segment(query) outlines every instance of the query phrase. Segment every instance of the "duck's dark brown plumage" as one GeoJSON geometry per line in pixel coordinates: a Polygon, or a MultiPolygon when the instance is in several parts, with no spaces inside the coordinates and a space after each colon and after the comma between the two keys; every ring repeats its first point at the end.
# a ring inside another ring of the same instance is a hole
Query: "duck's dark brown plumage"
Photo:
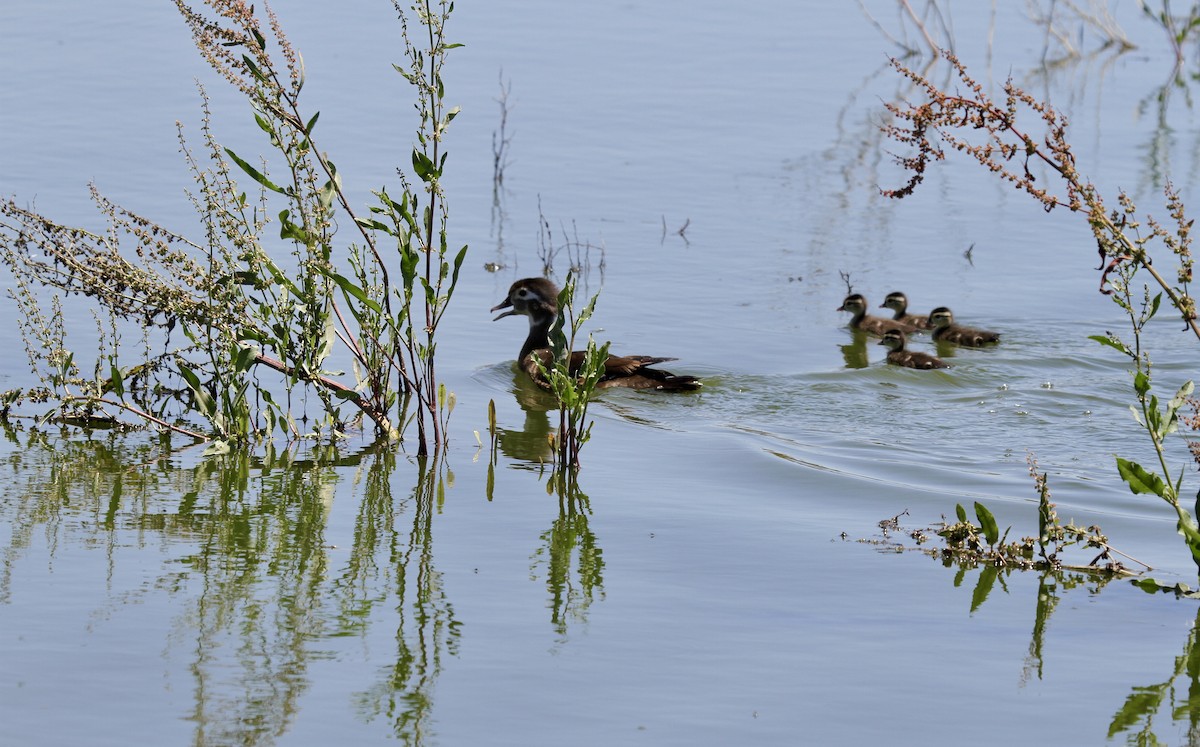
{"type": "Polygon", "coordinates": [[[938,307],[932,311],[929,318],[933,330],[932,337],[935,342],[946,342],[969,347],[980,347],[999,342],[1000,337],[999,333],[956,325],[951,310],[945,307],[938,307]]]}
{"type": "Polygon", "coordinates": [[[914,326],[893,320],[867,315],[868,304],[861,294],[854,293],[846,296],[838,311],[844,311],[854,314],[848,326],[880,337],[889,329],[897,328],[906,333],[918,331],[914,326]]]}
{"type": "Polygon", "coordinates": [[[920,330],[926,330],[931,328],[928,316],[916,314],[912,314],[907,311],[908,299],[904,293],[896,291],[888,294],[880,307],[894,310],[893,320],[912,326],[920,330]]]}
{"type": "MultiPolygon", "coordinates": [[[[553,363],[548,334],[558,312],[557,303],[559,291],[556,285],[547,279],[534,277],[516,281],[511,287],[505,299],[490,310],[494,312],[505,309],[495,320],[514,315],[523,315],[529,318],[529,333],[518,355],[518,365],[542,388],[548,387],[534,359],[536,355],[545,368],[553,363]]],[[[696,377],[674,374],[651,366],[676,359],[635,355],[631,356],[610,356],[605,363],[605,372],[596,387],[605,389],[614,387],[671,391],[695,391],[703,386],[696,377]]],[[[584,361],[585,353],[577,351],[571,353],[570,372],[576,373],[584,361]]]]}
{"type": "Polygon", "coordinates": [[[906,340],[904,332],[898,329],[892,329],[885,332],[879,344],[889,348],[886,359],[889,364],[916,369],[928,370],[950,368],[949,364],[934,356],[922,352],[905,350],[906,340]]]}

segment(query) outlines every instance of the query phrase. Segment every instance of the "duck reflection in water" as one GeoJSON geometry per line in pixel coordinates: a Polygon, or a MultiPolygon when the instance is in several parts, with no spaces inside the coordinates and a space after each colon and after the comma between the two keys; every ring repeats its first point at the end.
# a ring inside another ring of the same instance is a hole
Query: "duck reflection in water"
{"type": "Polygon", "coordinates": [[[840,347],[846,368],[855,369],[867,368],[869,364],[866,342],[867,334],[861,330],[852,328],[851,332],[852,338],[850,344],[842,345],[840,347]]]}
{"type": "Polygon", "coordinates": [[[551,426],[548,412],[557,409],[553,395],[543,390],[529,377],[518,371],[513,378],[512,392],[525,417],[523,427],[519,430],[496,427],[499,450],[510,459],[536,465],[551,464],[555,458],[551,442],[555,431],[551,426]]]}

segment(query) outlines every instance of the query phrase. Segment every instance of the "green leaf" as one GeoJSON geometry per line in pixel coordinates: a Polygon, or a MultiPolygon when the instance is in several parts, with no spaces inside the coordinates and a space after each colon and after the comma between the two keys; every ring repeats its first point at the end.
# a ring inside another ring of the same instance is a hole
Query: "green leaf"
{"type": "Polygon", "coordinates": [[[1165,428],[1163,422],[1163,414],[1159,407],[1157,396],[1151,395],[1149,402],[1146,409],[1146,414],[1148,427],[1160,440],[1164,434],[1165,428]]]}
{"type": "MultiPolygon", "coordinates": [[[[300,298],[301,294],[299,289],[292,280],[283,273],[273,261],[268,258],[263,258],[262,265],[267,269],[275,283],[281,285],[289,291],[295,297],[300,298]]],[[[286,215],[287,211],[283,211],[283,215],[286,215]]]]}
{"type": "Polygon", "coordinates": [[[232,273],[232,278],[236,284],[246,286],[251,286],[257,289],[262,289],[265,285],[259,276],[255,272],[248,270],[239,270],[232,273]]]}
{"type": "Polygon", "coordinates": [[[243,55],[242,59],[244,63],[250,71],[253,76],[262,83],[266,83],[267,79],[259,69],[257,65],[249,55],[243,55]]]}
{"type": "Polygon", "coordinates": [[[328,275],[342,290],[349,297],[353,297],[376,313],[382,313],[382,306],[376,301],[368,296],[364,289],[359,286],[340,274],[335,272],[329,272],[328,275]]]}
{"type": "Polygon", "coordinates": [[[1140,412],[1134,407],[1130,404],[1129,409],[1134,420],[1141,426],[1145,425],[1140,412]]]}
{"type": "Polygon", "coordinates": [[[332,314],[325,314],[323,331],[319,347],[316,353],[314,364],[317,368],[331,355],[338,339],[334,322],[334,318],[332,314]]]}
{"type": "Polygon", "coordinates": [[[377,220],[368,218],[356,218],[357,224],[365,229],[380,231],[391,235],[395,235],[395,231],[392,227],[377,220]]]}
{"type": "Polygon", "coordinates": [[[981,503],[977,501],[974,504],[975,511],[978,518],[986,540],[989,545],[995,545],[999,538],[999,531],[998,526],[993,514],[981,503]]]}
{"type": "Polygon", "coordinates": [[[280,234],[280,238],[286,240],[294,240],[307,245],[309,236],[302,226],[291,221],[289,211],[283,209],[278,216],[281,224],[280,234]]]}
{"type": "Polygon", "coordinates": [[[209,394],[202,386],[196,374],[183,362],[179,362],[178,367],[189,388],[192,392],[201,413],[210,419],[214,418],[217,412],[217,404],[209,394]]]}
{"type": "Polygon", "coordinates": [[[266,176],[240,157],[229,148],[224,148],[225,151],[236,164],[253,179],[264,187],[280,194],[288,194],[285,190],[274,183],[266,176]]]}
{"type": "Polygon", "coordinates": [[[357,402],[361,399],[361,395],[357,391],[346,389],[337,389],[333,391],[333,395],[338,398],[344,400],[357,402]]]}
{"type": "Polygon", "coordinates": [[[1177,430],[1178,424],[1178,411],[1186,402],[1193,392],[1194,388],[1193,382],[1189,380],[1183,384],[1172,399],[1168,402],[1166,414],[1167,420],[1164,436],[1177,430]]]}
{"type": "Polygon", "coordinates": [[[1156,294],[1151,303],[1150,308],[1145,318],[1146,322],[1154,317],[1160,307],[1162,295],[1161,293],[1156,294]]]}
{"type": "Polygon", "coordinates": [[[331,212],[334,199],[340,185],[340,176],[335,174],[334,179],[326,182],[318,191],[318,198],[319,204],[323,212],[327,213],[331,212]]]}
{"type": "Polygon", "coordinates": [[[412,155],[412,160],[415,172],[420,179],[424,182],[429,182],[437,175],[437,171],[433,163],[429,157],[421,151],[414,148],[412,155]]]}
{"type": "Polygon", "coordinates": [[[1128,356],[1133,356],[1132,352],[1125,344],[1113,337],[1102,335],[1095,335],[1087,337],[1101,344],[1115,349],[1123,353],[1128,356]]]}
{"type": "Polygon", "coordinates": [[[1148,471],[1135,462],[1118,457],[1116,460],[1119,473],[1124,481],[1128,484],[1132,492],[1136,494],[1151,494],[1166,498],[1166,487],[1162,479],[1156,474],[1148,471]]]}
{"type": "Polygon", "coordinates": [[[273,125],[265,118],[261,115],[256,113],[254,116],[256,122],[261,129],[270,136],[275,137],[276,135],[273,125]]]}
{"type": "Polygon", "coordinates": [[[956,512],[958,519],[960,523],[968,523],[968,519],[966,511],[964,507],[960,504],[956,504],[956,512]]]}
{"type": "Polygon", "coordinates": [[[244,344],[239,346],[234,358],[234,368],[239,374],[249,370],[253,364],[257,356],[257,351],[253,346],[244,344]]]}
{"type": "Polygon", "coordinates": [[[453,268],[450,285],[451,294],[457,285],[461,267],[466,257],[468,246],[464,245],[455,257],[453,264],[453,268]]]}
{"type": "Polygon", "coordinates": [[[402,253],[401,260],[401,272],[404,286],[410,289],[415,282],[417,268],[420,257],[419,253],[409,245],[404,245],[400,248],[402,253]]]}
{"type": "Polygon", "coordinates": [[[109,385],[112,391],[116,394],[118,398],[124,398],[125,393],[122,374],[119,367],[113,363],[110,367],[110,380],[109,385]]]}
{"type": "Polygon", "coordinates": [[[1135,373],[1134,384],[1135,390],[1140,397],[1144,397],[1150,388],[1150,382],[1149,378],[1144,372],[1139,370],[1135,373]]]}

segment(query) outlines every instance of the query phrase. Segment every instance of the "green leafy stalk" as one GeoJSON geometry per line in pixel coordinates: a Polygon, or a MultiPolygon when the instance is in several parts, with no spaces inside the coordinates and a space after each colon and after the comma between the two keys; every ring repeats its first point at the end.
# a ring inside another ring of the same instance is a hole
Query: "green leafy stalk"
{"type": "Polygon", "coordinates": [[[588,420],[588,409],[591,398],[605,372],[609,343],[599,344],[589,335],[585,348],[581,353],[572,353],[582,327],[593,314],[598,295],[593,295],[588,304],[576,314],[574,306],[576,279],[573,273],[569,273],[558,296],[558,315],[549,332],[552,358],[550,366],[542,366],[540,359],[535,359],[559,406],[559,428],[555,444],[558,464],[572,474],[580,468],[579,454],[583,446],[590,438],[593,423],[588,420]]]}
{"type": "MultiPolygon", "coordinates": [[[[1157,314],[1165,299],[1198,341],[1200,337],[1196,303],[1190,292],[1194,261],[1190,248],[1193,221],[1187,218],[1179,192],[1169,183],[1164,186],[1165,203],[1174,225],[1169,228],[1151,217],[1141,218],[1131,198],[1119,191],[1117,209],[1108,209],[1097,187],[1079,172],[1068,138],[1066,119],[1050,105],[1034,97],[1010,80],[1003,85],[1004,101],[994,101],[952,53],[943,53],[959,82],[952,93],[942,89],[928,77],[893,59],[892,65],[924,95],[920,103],[900,102],[886,105],[894,120],[883,127],[885,134],[911,151],[896,159],[909,177],[901,187],[882,192],[897,199],[910,195],[921,182],[929,165],[943,159],[948,149],[967,155],[997,177],[1038,201],[1047,212],[1060,208],[1085,216],[1102,260],[1099,290],[1113,298],[1128,315],[1134,342],[1130,346],[1111,332],[1090,338],[1129,357],[1133,363],[1134,417],[1154,446],[1157,466],[1151,469],[1118,456],[1117,471],[1133,492],[1157,495],[1176,510],[1179,531],[1200,571],[1200,530],[1194,517],[1180,502],[1183,471],[1173,481],[1164,448],[1165,438],[1177,430],[1179,408],[1192,397],[1192,382],[1185,383],[1164,407],[1152,391],[1150,357],[1141,349],[1143,327],[1157,314]],[[1153,262],[1154,250],[1171,253],[1178,262],[1174,278],[1164,275],[1153,262]],[[1142,302],[1135,304],[1130,290],[1138,273],[1144,273],[1156,289],[1154,295],[1146,284],[1142,302]],[[1025,122],[1040,123],[1041,133],[1026,130],[1025,122]],[[1038,170],[1045,170],[1059,181],[1041,179],[1038,170]]],[[[1176,19],[1165,8],[1159,20],[1177,42],[1194,27],[1193,19],[1184,19],[1185,32],[1175,26],[1176,19]]]]}

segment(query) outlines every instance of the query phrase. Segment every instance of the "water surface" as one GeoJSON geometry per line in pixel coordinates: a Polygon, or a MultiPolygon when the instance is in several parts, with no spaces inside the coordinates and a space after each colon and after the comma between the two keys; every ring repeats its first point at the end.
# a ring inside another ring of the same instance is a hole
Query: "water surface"
{"type": "MultiPolygon", "coordinates": [[[[0,583],[0,724],[11,743],[359,743],[392,736],[413,744],[644,744],[961,743],[987,724],[987,740],[1101,744],[1133,689],[1171,682],[1196,620],[1194,605],[1091,579],[1002,574],[981,603],[984,569],[952,569],[883,537],[876,522],[897,515],[915,529],[978,499],[1017,535],[1036,533],[1036,501],[1025,458],[1034,451],[1065,519],[1101,524],[1113,543],[1172,581],[1195,577],[1166,507],[1128,491],[1116,478],[1112,454],[1148,458],[1126,411],[1132,397],[1124,362],[1086,337],[1123,326],[1121,312],[1099,292],[1094,243],[1081,218],[1042,209],[964,162],[941,164],[914,197],[891,203],[877,189],[900,181],[878,132],[882,102],[906,93],[885,59],[899,50],[852,5],[769,3],[749,12],[711,3],[457,5],[449,36],[465,43],[446,68],[450,102],[464,107],[450,138],[451,243],[473,247],[439,347],[441,373],[458,398],[448,455],[433,465],[354,441],[336,453],[212,462],[142,435],[15,430],[4,440],[0,519],[7,530],[0,583]],[[601,292],[594,330],[620,351],[677,356],[676,369],[704,377],[702,393],[673,397],[611,391],[601,399],[575,497],[547,488],[545,401],[510,368],[525,329],[487,314],[514,279],[540,273],[539,214],[551,223],[555,243],[586,243],[587,290],[601,292]],[[842,273],[874,303],[900,288],[921,308],[949,304],[961,320],[1002,331],[1001,347],[954,353],[947,373],[889,369],[878,345],[855,345],[836,309],[848,288],[842,273]],[[492,143],[506,81],[512,142],[498,214],[493,209],[492,143]],[[493,399],[503,428],[495,465],[475,443],[493,399]]],[[[247,109],[204,69],[172,9],[64,3],[1,9],[0,188],[64,221],[96,225],[85,184],[176,227],[193,226],[173,123],[198,131],[196,76],[210,89],[220,137],[241,153],[265,149],[247,109]]],[[[1192,194],[1196,125],[1183,90],[1168,88],[1173,57],[1153,27],[1129,8],[1118,19],[1139,46],[1043,69],[1045,33],[1017,10],[954,5],[956,51],[987,86],[1011,76],[1070,115],[1079,164],[1106,191],[1123,187],[1155,215],[1163,177],[1192,194]]],[[[411,99],[389,66],[402,56],[388,4],[278,10],[304,56],[324,141],[352,192],[363,200],[409,158],[411,99]]],[[[1195,375],[1195,344],[1166,319],[1154,324],[1152,346],[1164,391],[1195,375]]],[[[1193,711],[1167,694],[1154,731],[1167,744],[1185,742],[1193,711]]],[[[6,387],[30,383],[16,355],[0,372],[6,387]]],[[[69,321],[83,348],[95,322],[78,309],[69,321]]],[[[898,34],[892,9],[871,3],[880,24],[898,34]]],[[[2,344],[20,351],[12,324],[2,344]]],[[[1145,724],[1113,730],[1118,742],[1145,724]]]]}

